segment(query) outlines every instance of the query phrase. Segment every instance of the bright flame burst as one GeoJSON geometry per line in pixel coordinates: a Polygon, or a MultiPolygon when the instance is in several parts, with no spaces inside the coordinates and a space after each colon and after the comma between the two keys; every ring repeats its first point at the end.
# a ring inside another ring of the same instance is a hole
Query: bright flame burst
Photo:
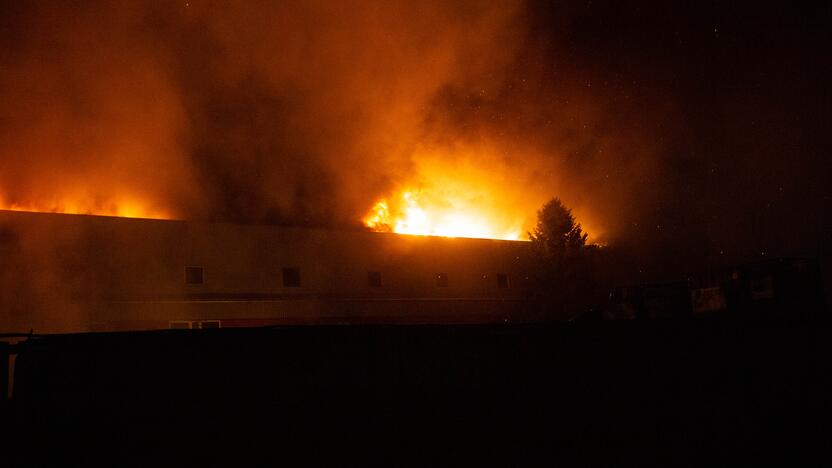
{"type": "Polygon", "coordinates": [[[398,196],[389,199],[385,198],[378,201],[363,220],[366,226],[376,231],[415,235],[520,240],[522,230],[517,226],[507,229],[491,214],[481,207],[474,207],[460,199],[454,200],[443,199],[438,200],[422,192],[404,191],[398,196]]]}

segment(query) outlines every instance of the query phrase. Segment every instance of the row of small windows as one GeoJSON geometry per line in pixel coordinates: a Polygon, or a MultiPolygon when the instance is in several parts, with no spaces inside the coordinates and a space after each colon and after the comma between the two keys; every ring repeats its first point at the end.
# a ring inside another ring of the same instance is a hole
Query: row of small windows
{"type": "Polygon", "coordinates": [[[169,328],[174,329],[206,329],[221,328],[221,320],[210,320],[188,321],[182,320],[184,321],[169,321],[169,328]]]}
{"type": "MultiPolygon", "coordinates": [[[[301,275],[300,268],[294,267],[286,267],[282,269],[282,282],[284,287],[301,287],[301,275]]],[[[185,283],[191,285],[205,284],[204,268],[196,266],[187,266],[185,269],[185,283]]],[[[369,271],[367,275],[367,286],[373,288],[379,288],[383,286],[382,273],[377,271],[369,271]]],[[[504,289],[510,287],[509,275],[499,272],[496,276],[496,283],[498,288],[504,289]]],[[[449,287],[449,277],[447,273],[437,273],[435,276],[435,283],[436,287],[449,287]]]]}

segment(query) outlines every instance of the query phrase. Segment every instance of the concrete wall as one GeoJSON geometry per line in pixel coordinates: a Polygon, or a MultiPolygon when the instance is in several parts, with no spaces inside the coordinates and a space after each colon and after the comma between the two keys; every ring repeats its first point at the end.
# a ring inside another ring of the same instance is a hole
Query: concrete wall
{"type": "Polygon", "coordinates": [[[53,332],[167,327],[170,320],[223,320],[223,326],[368,321],[415,323],[501,321],[523,308],[528,289],[527,244],[522,242],[406,236],[365,232],[254,226],[0,211],[0,331],[53,332]],[[203,267],[204,284],[185,284],[185,266],[203,267]],[[300,287],[283,286],[284,267],[300,268],[300,287]],[[367,280],[370,270],[382,273],[382,287],[371,287],[367,280]],[[510,288],[498,288],[497,274],[507,274],[510,288]],[[447,274],[447,287],[436,286],[438,273],[447,274]]]}

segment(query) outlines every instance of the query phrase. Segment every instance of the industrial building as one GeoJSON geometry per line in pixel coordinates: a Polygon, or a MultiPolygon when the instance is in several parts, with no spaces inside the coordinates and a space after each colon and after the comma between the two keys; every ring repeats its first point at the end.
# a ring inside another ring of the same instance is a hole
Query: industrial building
{"type": "Polygon", "coordinates": [[[372,232],[107,217],[97,216],[0,211],[0,332],[26,332],[45,333],[337,323],[458,323],[511,321],[527,310],[529,282],[528,242],[411,236],[372,232]]]}

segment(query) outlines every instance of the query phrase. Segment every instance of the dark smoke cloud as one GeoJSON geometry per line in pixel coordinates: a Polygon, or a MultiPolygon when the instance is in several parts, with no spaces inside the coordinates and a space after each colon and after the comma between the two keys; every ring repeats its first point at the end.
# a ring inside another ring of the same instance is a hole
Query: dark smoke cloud
{"type": "Polygon", "coordinates": [[[207,188],[210,216],[243,220],[311,224],[356,225],[377,196],[413,171],[413,151],[424,139],[423,119],[434,96],[447,85],[470,87],[502,75],[515,46],[509,38],[522,23],[520,5],[510,3],[448,2],[292,2],[279,4],[252,2],[230,8],[226,5],[213,5],[183,13],[194,29],[183,32],[183,50],[212,50],[212,54],[192,56],[180,69],[182,82],[192,82],[193,70],[205,70],[206,78],[182,89],[193,124],[193,154],[202,188],[207,188]]]}
{"type": "MultiPolygon", "coordinates": [[[[414,176],[427,149],[453,167],[466,164],[497,175],[506,187],[496,187],[531,217],[535,207],[553,195],[561,195],[592,219],[598,230],[606,230],[606,213],[591,206],[604,206],[580,189],[585,174],[597,172],[597,162],[573,162],[576,152],[620,154],[608,133],[622,134],[610,124],[606,134],[587,136],[605,111],[595,96],[582,90],[583,81],[572,76],[545,76],[538,39],[531,35],[528,5],[515,2],[189,2],[173,5],[129,1],[20,4],[5,12],[4,94],[2,192],[7,202],[59,204],[61,199],[82,197],[94,205],[135,197],[180,217],[234,221],[319,225],[356,225],[374,200],[414,176]]],[[[628,160],[602,163],[639,171],[628,160]]]]}
{"type": "MultiPolygon", "coordinates": [[[[532,222],[535,209],[552,196],[560,196],[597,238],[663,248],[673,256],[684,250],[703,251],[738,246],[755,228],[736,220],[743,203],[723,211],[721,201],[753,183],[709,193],[711,183],[730,188],[732,181],[712,179],[713,162],[726,180],[756,164],[750,152],[789,147],[790,138],[777,138],[769,144],[737,139],[755,105],[764,118],[762,132],[778,125],[776,103],[742,92],[707,91],[724,83],[698,68],[718,46],[701,47],[701,28],[734,13],[712,12],[703,17],[666,8],[626,8],[614,2],[583,3],[442,1],[399,2],[353,1],[146,2],[127,0],[104,2],[10,2],[2,7],[0,78],[0,203],[56,207],[73,198],[95,211],[137,200],[152,211],[180,218],[304,225],[356,226],[374,201],[425,173],[474,174],[496,194],[495,211],[513,210],[532,222]],[[726,141],[739,156],[727,155],[718,141],[726,141]],[[721,109],[690,111],[703,102],[721,109]],[[724,234],[721,222],[742,223],[724,234]]],[[[813,163],[791,170],[796,179],[813,172],[813,163]]],[[[786,58],[800,40],[790,47],[764,49],[786,58]]],[[[774,169],[758,183],[780,185],[774,169]]],[[[758,92],[775,92],[777,81],[768,80],[758,92]]],[[[792,67],[805,67],[805,56],[790,61],[792,67]]],[[[734,42],[734,52],[753,45],[734,42]]],[[[730,53],[722,53],[721,66],[731,61],[730,53]]]]}

